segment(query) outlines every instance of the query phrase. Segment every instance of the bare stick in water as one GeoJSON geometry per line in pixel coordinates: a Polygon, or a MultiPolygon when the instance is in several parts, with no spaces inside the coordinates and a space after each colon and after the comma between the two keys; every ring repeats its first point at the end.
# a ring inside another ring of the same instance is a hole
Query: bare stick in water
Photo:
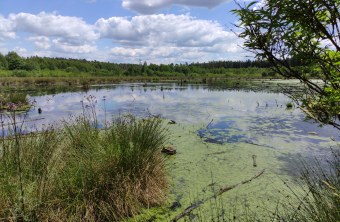
{"type": "Polygon", "coordinates": [[[218,192],[211,196],[203,200],[201,200],[197,201],[188,207],[181,213],[172,219],[171,222],[176,222],[182,218],[190,214],[193,210],[197,208],[203,204],[207,201],[220,195],[241,185],[248,183],[257,178],[261,176],[265,171],[265,169],[264,169],[254,176],[246,180],[240,182],[231,186],[225,186],[221,188],[220,189],[218,192]]]}

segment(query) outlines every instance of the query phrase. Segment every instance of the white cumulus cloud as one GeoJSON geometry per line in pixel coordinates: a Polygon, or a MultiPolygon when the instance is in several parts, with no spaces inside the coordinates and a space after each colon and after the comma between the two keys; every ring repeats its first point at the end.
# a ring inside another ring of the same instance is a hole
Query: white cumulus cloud
{"type": "Polygon", "coordinates": [[[10,22],[14,23],[15,30],[20,31],[26,32],[42,36],[50,36],[61,37],[71,39],[76,39],[79,41],[93,41],[97,39],[97,35],[94,30],[92,26],[88,24],[80,18],[76,17],[63,16],[52,13],[42,12],[36,15],[27,13],[10,14],[9,17],[10,22]]]}
{"type": "Polygon", "coordinates": [[[38,50],[49,50],[66,53],[90,53],[96,51],[96,47],[95,44],[99,37],[97,32],[95,26],[87,23],[81,18],[77,17],[64,16],[53,13],[42,12],[38,14],[23,13],[11,14],[6,18],[0,17],[0,37],[14,37],[18,35],[17,33],[24,32],[28,35],[27,40],[33,42],[37,49],[38,50]]]}
{"type": "Polygon", "coordinates": [[[199,19],[188,15],[161,14],[147,15],[142,15],[131,17],[115,17],[98,19],[94,24],[87,23],[82,18],[59,15],[55,13],[42,12],[38,14],[23,13],[11,14],[7,17],[0,17],[0,40],[1,48],[14,48],[13,45],[22,46],[28,49],[24,54],[29,55],[81,58],[105,61],[138,63],[140,60],[155,63],[170,63],[207,61],[221,59],[228,59],[235,60],[242,59],[241,41],[235,34],[227,30],[219,23],[215,21],[199,19]],[[16,38],[6,46],[7,39],[16,38]],[[36,47],[32,52],[29,43],[36,47]]]}
{"type": "Polygon", "coordinates": [[[28,40],[34,42],[35,46],[39,49],[46,50],[50,48],[51,47],[51,43],[49,38],[45,36],[32,36],[28,38],[28,40]]]}
{"type": "Polygon", "coordinates": [[[101,38],[110,39],[119,46],[111,48],[111,55],[124,57],[128,60],[137,57],[143,60],[160,61],[172,61],[176,60],[187,61],[199,61],[216,59],[216,56],[222,56],[228,52],[237,53],[241,51],[239,45],[240,41],[235,34],[230,31],[226,31],[225,28],[218,23],[213,21],[198,19],[189,15],[160,14],[156,15],[141,15],[130,18],[120,17],[114,17],[106,19],[99,19],[96,23],[101,38]]]}
{"type": "Polygon", "coordinates": [[[225,2],[229,2],[231,0],[171,0],[173,1],[167,0],[123,0],[122,2],[122,6],[127,9],[135,11],[142,14],[151,14],[163,8],[169,7],[173,5],[192,6],[211,8],[212,8],[220,4],[225,2]]]}
{"type": "Polygon", "coordinates": [[[160,15],[148,15],[136,16],[130,19],[121,17],[114,17],[107,19],[99,19],[96,24],[102,38],[108,38],[121,43],[121,44],[136,45],[160,46],[169,45],[183,47],[197,47],[210,46],[236,38],[235,34],[224,30],[224,29],[219,23],[211,21],[197,19],[188,15],[158,14],[160,15]]]}
{"type": "Polygon", "coordinates": [[[14,30],[14,24],[9,20],[5,18],[0,15],[0,40],[3,40],[9,38],[15,38],[16,36],[16,34],[14,30]]]}
{"type": "Polygon", "coordinates": [[[61,38],[57,38],[52,40],[53,46],[52,46],[55,51],[57,51],[67,53],[74,53],[78,54],[87,53],[91,53],[97,51],[96,46],[89,44],[83,44],[79,45],[75,44],[70,44],[66,42],[61,38]]]}

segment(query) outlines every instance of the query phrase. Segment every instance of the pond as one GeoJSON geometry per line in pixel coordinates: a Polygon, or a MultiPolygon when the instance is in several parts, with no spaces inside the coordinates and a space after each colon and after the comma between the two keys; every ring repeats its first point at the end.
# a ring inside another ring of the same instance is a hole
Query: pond
{"type": "MultiPolygon", "coordinates": [[[[125,84],[93,86],[87,91],[82,90],[49,94],[35,95],[34,91],[30,92],[29,99],[35,104],[25,116],[26,125],[24,131],[28,132],[42,129],[49,125],[67,121],[73,116],[80,115],[84,112],[95,112],[99,120],[103,124],[116,116],[128,113],[143,117],[148,116],[160,116],[166,119],[175,121],[177,124],[168,124],[169,132],[169,143],[177,149],[177,154],[168,158],[167,163],[169,174],[170,192],[169,201],[164,208],[151,211],[146,213],[142,220],[149,216],[154,219],[168,220],[196,201],[210,196],[214,191],[226,185],[230,186],[250,178],[262,170],[266,170],[262,176],[223,195],[222,200],[226,205],[236,207],[236,202],[240,202],[239,207],[244,206],[244,200],[255,209],[259,208],[268,210],[276,202],[283,198],[285,188],[284,181],[295,181],[297,170],[295,163],[302,159],[309,160],[318,157],[327,158],[330,152],[330,147],[335,147],[340,138],[338,131],[330,126],[319,127],[317,123],[305,120],[305,114],[295,107],[287,110],[286,105],[291,100],[283,94],[264,89],[252,90],[241,88],[223,89],[206,85],[180,85],[175,83],[149,84],[127,83],[125,84]],[[253,161],[256,157],[256,168],[253,161]],[[42,112],[38,113],[40,107],[42,112]]],[[[205,210],[210,210],[207,205],[205,210]]]]}

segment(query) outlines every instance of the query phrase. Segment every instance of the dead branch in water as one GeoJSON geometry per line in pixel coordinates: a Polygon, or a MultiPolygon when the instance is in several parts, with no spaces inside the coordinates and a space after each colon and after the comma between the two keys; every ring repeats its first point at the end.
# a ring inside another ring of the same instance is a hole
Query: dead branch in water
{"type": "Polygon", "coordinates": [[[213,119],[207,124],[206,129],[208,129],[213,122],[213,119]]]}
{"type": "Polygon", "coordinates": [[[263,169],[263,170],[254,176],[250,178],[247,180],[242,181],[239,183],[235,184],[231,186],[226,186],[221,188],[217,194],[216,196],[218,196],[225,192],[235,188],[241,185],[248,183],[257,178],[261,176],[265,171],[265,169],[263,169]]]}
{"type": "Polygon", "coordinates": [[[176,222],[182,218],[190,214],[191,212],[192,211],[200,206],[205,203],[205,202],[222,194],[237,187],[250,182],[255,179],[261,176],[265,171],[265,169],[264,169],[254,176],[246,180],[240,182],[231,186],[225,186],[219,189],[219,191],[213,195],[209,197],[204,200],[200,200],[194,203],[188,207],[181,213],[172,219],[171,222],[176,222]]]}

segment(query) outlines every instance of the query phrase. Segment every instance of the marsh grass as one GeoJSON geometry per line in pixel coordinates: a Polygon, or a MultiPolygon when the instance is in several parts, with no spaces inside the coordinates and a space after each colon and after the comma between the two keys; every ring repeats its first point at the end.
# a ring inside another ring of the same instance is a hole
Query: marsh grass
{"type": "Polygon", "coordinates": [[[46,71],[40,70],[38,75],[35,71],[31,72],[26,76],[17,76],[8,71],[0,71],[0,86],[5,87],[31,87],[32,85],[37,86],[74,86],[87,87],[91,85],[106,84],[114,84],[128,82],[177,82],[181,84],[185,83],[198,84],[222,84],[229,83],[229,81],[249,81],[259,79],[266,79],[261,76],[262,69],[258,68],[232,69],[231,67],[226,74],[198,73],[193,73],[189,75],[179,75],[174,73],[163,74],[151,76],[142,76],[144,75],[136,76],[110,76],[86,73],[72,74],[65,72],[60,72],[60,70],[52,71],[46,71]]]}
{"type": "Polygon", "coordinates": [[[23,93],[19,93],[13,92],[11,93],[0,93],[0,111],[3,110],[9,110],[11,105],[15,105],[16,107],[16,111],[23,111],[28,110],[30,106],[30,102],[27,96],[27,94],[23,93]]]}
{"type": "Polygon", "coordinates": [[[0,160],[0,219],[6,220],[87,221],[115,221],[137,214],[142,208],[155,206],[161,204],[165,199],[167,188],[163,156],[159,153],[166,140],[166,131],[161,120],[156,118],[139,120],[131,116],[121,117],[115,120],[104,130],[99,129],[96,121],[85,115],[77,118],[72,123],[66,122],[61,129],[50,127],[42,132],[26,136],[16,133],[2,138],[1,142],[3,154],[0,160]],[[18,167],[19,162],[22,166],[20,171],[18,167]]]}
{"type": "Polygon", "coordinates": [[[309,162],[303,161],[301,173],[301,181],[299,186],[304,191],[300,192],[297,192],[291,188],[291,192],[295,198],[295,204],[290,204],[285,206],[289,213],[280,217],[284,221],[300,221],[325,222],[323,221],[332,222],[340,221],[340,153],[339,149],[332,149],[332,159],[326,161],[326,164],[322,163],[319,159],[314,159],[314,161],[309,162]]]}

